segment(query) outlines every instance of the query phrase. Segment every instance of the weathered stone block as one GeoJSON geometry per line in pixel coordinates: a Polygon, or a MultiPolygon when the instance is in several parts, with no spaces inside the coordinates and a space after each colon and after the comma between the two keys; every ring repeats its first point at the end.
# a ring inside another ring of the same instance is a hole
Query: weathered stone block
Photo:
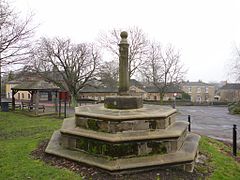
{"type": "Polygon", "coordinates": [[[68,148],[68,138],[65,136],[61,136],[60,141],[60,145],[64,148],[68,148]]]}
{"type": "Polygon", "coordinates": [[[134,121],[134,122],[132,130],[136,131],[137,130],[148,130],[149,128],[149,123],[150,122],[141,120],[138,120],[134,121]]]}
{"type": "Polygon", "coordinates": [[[104,132],[110,132],[109,125],[109,121],[99,121],[97,122],[99,129],[99,131],[104,132]]]}
{"type": "Polygon", "coordinates": [[[135,96],[110,96],[105,98],[104,107],[110,109],[138,109],[143,107],[143,101],[141,97],[135,96]]]}
{"type": "Polygon", "coordinates": [[[149,148],[146,142],[142,143],[139,143],[138,146],[138,155],[141,156],[149,154],[152,150],[152,148],[149,148]]]}
{"type": "Polygon", "coordinates": [[[194,167],[195,163],[194,160],[192,163],[188,163],[183,165],[183,170],[189,172],[193,172],[194,167]]]}
{"type": "Polygon", "coordinates": [[[84,128],[88,127],[87,126],[87,118],[82,117],[78,116],[75,116],[76,126],[84,128]]]}

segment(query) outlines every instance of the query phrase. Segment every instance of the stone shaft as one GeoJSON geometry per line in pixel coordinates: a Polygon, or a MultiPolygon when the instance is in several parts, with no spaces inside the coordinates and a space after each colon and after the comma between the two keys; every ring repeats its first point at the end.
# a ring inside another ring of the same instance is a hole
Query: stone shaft
{"type": "Polygon", "coordinates": [[[120,52],[119,61],[119,95],[128,95],[129,87],[129,80],[128,63],[128,50],[129,44],[128,44],[126,39],[122,39],[119,45],[119,54],[120,52]]]}

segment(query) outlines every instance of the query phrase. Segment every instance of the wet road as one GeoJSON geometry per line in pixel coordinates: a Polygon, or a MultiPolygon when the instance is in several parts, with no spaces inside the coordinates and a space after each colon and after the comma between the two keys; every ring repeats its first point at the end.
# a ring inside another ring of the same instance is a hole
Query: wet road
{"type": "Polygon", "coordinates": [[[234,115],[228,114],[228,110],[227,107],[202,106],[180,106],[176,108],[178,111],[177,120],[183,120],[187,121],[187,116],[191,114],[192,128],[192,132],[193,132],[215,138],[227,141],[232,141],[232,130],[233,124],[237,124],[238,130],[237,128],[238,143],[240,143],[240,116],[238,115],[234,115]]]}

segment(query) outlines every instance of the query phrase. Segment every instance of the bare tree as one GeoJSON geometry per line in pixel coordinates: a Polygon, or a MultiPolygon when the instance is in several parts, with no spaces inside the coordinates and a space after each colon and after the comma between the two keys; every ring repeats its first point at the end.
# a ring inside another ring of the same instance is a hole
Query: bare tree
{"type": "Polygon", "coordinates": [[[186,72],[183,68],[183,66],[180,61],[180,56],[179,52],[174,49],[172,45],[168,45],[166,48],[162,48],[160,44],[156,42],[152,42],[149,47],[149,54],[148,59],[145,65],[141,67],[141,72],[148,82],[157,88],[159,92],[161,103],[163,100],[163,98],[165,94],[168,87],[176,85],[183,80],[183,77],[186,72]]]}
{"type": "MultiPolygon", "coordinates": [[[[147,51],[148,41],[145,34],[144,33],[141,29],[137,27],[132,27],[134,28],[130,28],[126,31],[128,32],[129,52],[129,58],[128,56],[129,62],[129,77],[131,78],[135,73],[138,69],[139,67],[145,63],[147,51]]],[[[101,34],[99,41],[102,47],[109,51],[113,56],[114,60],[118,62],[119,56],[119,49],[118,45],[120,41],[120,34],[122,30],[120,29],[113,29],[113,30],[109,32],[111,33],[101,34]]]]}
{"type": "Polygon", "coordinates": [[[8,65],[20,63],[24,60],[26,60],[26,58],[29,52],[28,50],[30,46],[30,45],[29,41],[32,36],[34,32],[35,27],[32,27],[30,23],[31,23],[32,19],[32,15],[31,15],[25,19],[24,20],[19,18],[19,13],[14,11],[10,6],[8,2],[4,0],[0,0],[0,103],[1,101],[1,72],[2,67],[6,67],[8,65]]]}
{"type": "Polygon", "coordinates": [[[113,60],[109,62],[104,62],[100,67],[99,75],[101,83],[110,87],[115,87],[117,86],[118,78],[118,62],[113,60]]]}
{"type": "Polygon", "coordinates": [[[233,53],[234,54],[232,66],[231,64],[231,72],[229,74],[234,76],[236,80],[236,81],[240,81],[240,52],[239,47],[238,47],[235,45],[233,53]]]}
{"type": "Polygon", "coordinates": [[[57,38],[51,39],[42,38],[38,45],[33,52],[33,56],[32,57],[35,70],[44,78],[52,82],[67,91],[71,94],[72,105],[76,107],[76,103],[80,90],[90,82],[95,77],[99,63],[100,55],[98,51],[93,44],[75,44],[71,43],[70,39],[65,39],[67,40],[57,38]]]}

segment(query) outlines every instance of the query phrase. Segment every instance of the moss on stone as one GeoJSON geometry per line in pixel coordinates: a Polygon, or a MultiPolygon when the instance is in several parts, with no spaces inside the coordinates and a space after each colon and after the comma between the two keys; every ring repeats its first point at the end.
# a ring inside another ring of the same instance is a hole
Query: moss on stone
{"type": "Polygon", "coordinates": [[[104,107],[108,109],[117,109],[115,108],[117,107],[112,104],[104,104],[104,107]]]}
{"type": "Polygon", "coordinates": [[[98,120],[92,119],[88,119],[87,124],[89,129],[96,131],[100,128],[99,127],[97,121],[98,120]]]}
{"type": "Polygon", "coordinates": [[[151,155],[156,154],[165,154],[167,153],[167,149],[165,143],[163,142],[158,142],[150,141],[152,142],[148,142],[148,147],[152,148],[152,150],[149,154],[151,155]]]}
{"type": "MultiPolygon", "coordinates": [[[[114,159],[119,158],[126,158],[139,156],[138,152],[139,144],[138,142],[124,143],[120,143],[116,144],[112,143],[107,143],[103,141],[101,141],[90,139],[83,137],[76,140],[76,148],[94,155],[99,156],[110,157],[114,159]]],[[[152,149],[152,151],[147,154],[144,156],[158,154],[163,154],[167,153],[167,149],[164,142],[160,142],[152,141],[148,143],[148,147],[152,149]]]]}

